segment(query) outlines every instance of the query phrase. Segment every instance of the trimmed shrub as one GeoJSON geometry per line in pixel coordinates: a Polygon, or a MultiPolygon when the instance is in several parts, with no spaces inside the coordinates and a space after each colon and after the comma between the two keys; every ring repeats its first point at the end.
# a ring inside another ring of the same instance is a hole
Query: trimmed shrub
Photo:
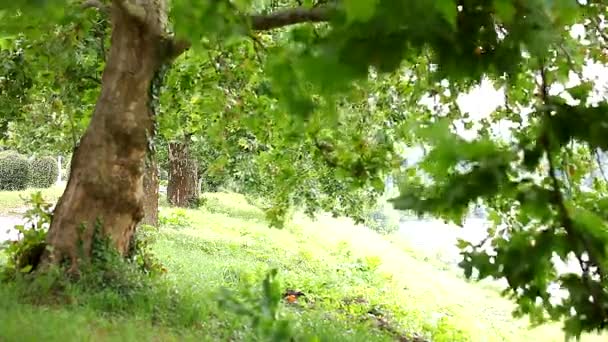
{"type": "Polygon", "coordinates": [[[51,186],[56,182],[58,174],[58,168],[56,160],[52,157],[43,157],[39,158],[36,158],[31,161],[29,165],[30,170],[29,173],[29,179],[28,186],[36,188],[47,188],[51,186]]]}
{"type": "Polygon", "coordinates": [[[29,164],[26,157],[14,151],[5,151],[0,153],[0,190],[7,190],[11,191],[16,190],[22,190],[26,189],[29,177],[29,164]]]}

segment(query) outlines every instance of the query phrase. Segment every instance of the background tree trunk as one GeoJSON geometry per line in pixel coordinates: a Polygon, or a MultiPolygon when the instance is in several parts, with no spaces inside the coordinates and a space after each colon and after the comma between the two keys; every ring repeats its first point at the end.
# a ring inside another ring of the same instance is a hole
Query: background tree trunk
{"type": "Polygon", "coordinates": [[[150,85],[155,74],[163,62],[164,46],[163,36],[166,23],[166,7],[163,0],[149,0],[136,2],[145,12],[145,16],[126,13],[128,9],[115,2],[111,10],[112,28],[111,47],[102,79],[102,90],[90,123],[73,155],[70,176],[66,189],[57,205],[47,237],[47,245],[52,248],[44,254],[42,262],[56,264],[66,260],[71,263],[71,272],[78,271],[78,260],[89,259],[95,227],[99,224],[100,232],[110,239],[119,252],[124,255],[128,250],[130,240],[137,224],[144,216],[143,202],[144,190],[143,186],[144,160],[153,131],[153,114],[150,108],[150,85]]]}
{"type": "Polygon", "coordinates": [[[173,142],[169,143],[169,177],[167,189],[167,198],[170,204],[180,207],[186,207],[192,204],[200,196],[198,177],[198,166],[195,160],[191,157],[187,140],[183,142],[173,142]]]}
{"type": "Polygon", "coordinates": [[[158,167],[155,156],[152,152],[146,160],[145,165],[145,170],[143,179],[144,195],[143,203],[144,211],[144,217],[141,223],[153,226],[158,226],[158,210],[159,188],[159,184],[158,167]]]}

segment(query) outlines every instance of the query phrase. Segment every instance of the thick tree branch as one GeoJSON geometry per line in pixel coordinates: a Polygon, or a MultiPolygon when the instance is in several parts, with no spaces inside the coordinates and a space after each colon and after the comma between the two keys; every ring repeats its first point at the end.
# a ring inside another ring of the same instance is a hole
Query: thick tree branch
{"type": "Polygon", "coordinates": [[[127,0],[113,0],[114,4],[119,8],[123,10],[126,14],[130,16],[144,24],[146,24],[146,18],[147,16],[146,9],[143,5],[127,0]]]}
{"type": "MultiPolygon", "coordinates": [[[[318,7],[308,8],[302,7],[298,7],[280,10],[269,14],[254,14],[249,16],[252,29],[258,31],[270,30],[301,23],[317,23],[329,21],[336,10],[335,6],[325,5],[321,5],[318,7]]],[[[142,22],[146,22],[146,9],[142,6],[127,0],[113,0],[113,3],[131,16],[142,22]]],[[[100,0],[84,0],[81,5],[82,9],[94,8],[104,12],[109,12],[110,6],[105,4],[100,0]]]]}
{"type": "Polygon", "coordinates": [[[181,39],[176,39],[171,37],[165,39],[164,44],[164,49],[162,59],[163,57],[164,62],[172,62],[178,57],[191,47],[191,43],[189,41],[181,39]]]}
{"type": "Polygon", "coordinates": [[[331,17],[335,12],[335,8],[330,6],[322,6],[324,7],[309,8],[299,7],[277,11],[266,15],[250,15],[251,25],[252,29],[259,31],[270,30],[300,23],[316,23],[329,21],[331,17]]]}

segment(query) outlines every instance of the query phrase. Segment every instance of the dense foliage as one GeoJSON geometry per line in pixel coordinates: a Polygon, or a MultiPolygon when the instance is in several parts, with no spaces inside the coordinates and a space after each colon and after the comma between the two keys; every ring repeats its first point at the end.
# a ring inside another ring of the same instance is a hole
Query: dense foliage
{"type": "MultiPolygon", "coordinates": [[[[257,21],[242,14],[274,12],[297,4],[290,1],[259,1],[215,2],[174,0],[171,15],[177,36],[190,39],[193,48],[178,60],[168,76],[160,100],[162,110],[158,122],[163,140],[188,139],[201,150],[205,173],[230,173],[242,192],[254,193],[269,200],[268,217],[279,226],[292,206],[304,206],[310,214],[320,209],[362,220],[365,211],[384,190],[385,176],[401,173],[401,194],[391,202],[399,209],[427,213],[460,223],[472,204],[483,202],[489,207],[494,224],[483,243],[461,242],[466,276],[506,278],[509,288],[504,292],[518,303],[518,314],[529,314],[535,324],[560,319],[571,336],[608,326],[608,232],[606,210],[606,178],[588,176],[602,168],[601,151],[608,148],[606,114],[608,104],[583,66],[606,63],[605,1],[489,0],[439,1],[355,0],[303,2],[301,11],[316,11],[326,23],[301,25],[269,32],[251,32],[257,21]],[[458,107],[457,97],[485,78],[505,92],[505,101],[488,116],[475,119],[458,107]],[[402,146],[424,145],[428,152],[422,164],[402,169],[402,146]],[[572,271],[558,272],[557,264],[574,261],[577,267],[572,271]],[[431,109],[420,104],[428,96],[436,102],[431,109]],[[508,133],[497,136],[497,128],[508,124],[508,133]],[[571,34],[574,28],[585,31],[583,36],[571,34]],[[553,289],[562,289],[560,298],[553,289]]],[[[62,17],[59,2],[36,1],[43,7],[29,8],[26,0],[0,7],[4,19],[0,32],[26,32],[35,40],[45,33],[44,21],[62,17]],[[15,4],[33,15],[14,17],[6,15],[15,4]]],[[[59,104],[70,102],[60,114],[89,111],[97,87],[60,82],[59,104]]],[[[87,57],[94,50],[67,58],[85,75],[96,75],[99,63],[87,57]]],[[[80,14],[68,19],[89,24],[99,22],[80,14]]],[[[27,125],[31,114],[14,132],[51,125],[27,125]]],[[[85,115],[68,121],[83,129],[87,123],[85,115]]],[[[37,94],[44,98],[53,87],[46,86],[37,94]]],[[[16,80],[24,77],[4,72],[16,80]]]]}
{"type": "Polygon", "coordinates": [[[5,145],[26,154],[42,153],[70,155],[88,124],[99,91],[107,41],[107,20],[102,14],[86,13],[62,25],[40,26],[49,30],[33,35],[21,35],[16,38],[9,36],[0,36],[0,53],[8,55],[3,67],[6,81],[0,81],[0,88],[4,84],[15,88],[0,89],[0,101],[6,101],[0,120],[0,130],[5,145]]]}
{"type": "Polygon", "coordinates": [[[2,115],[0,115],[0,143],[6,138],[9,123],[22,115],[23,107],[27,100],[27,91],[32,85],[33,81],[30,66],[25,60],[24,56],[23,39],[20,38],[13,40],[12,44],[7,44],[4,40],[0,39],[0,59],[4,62],[0,66],[0,108],[2,108],[2,115]]]}
{"type": "Polygon", "coordinates": [[[4,151],[0,153],[0,190],[22,190],[26,188],[29,180],[29,163],[26,157],[14,151],[4,151]]]}

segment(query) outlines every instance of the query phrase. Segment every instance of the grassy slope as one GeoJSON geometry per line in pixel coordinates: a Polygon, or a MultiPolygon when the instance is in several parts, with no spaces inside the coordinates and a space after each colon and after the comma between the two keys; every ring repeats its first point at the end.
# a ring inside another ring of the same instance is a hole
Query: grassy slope
{"type": "Polygon", "coordinates": [[[23,208],[25,207],[25,201],[29,199],[32,193],[39,191],[42,193],[44,199],[50,202],[56,202],[64,190],[64,186],[54,186],[47,189],[29,189],[22,191],[0,191],[0,215],[15,215],[23,212],[23,208]]]}
{"type": "MultiPolygon", "coordinates": [[[[142,314],[129,314],[128,318],[114,314],[96,318],[102,312],[107,312],[108,297],[91,298],[79,305],[47,309],[19,304],[8,288],[0,291],[0,339],[39,340],[79,340],[93,338],[99,340],[204,340],[251,339],[250,332],[243,328],[248,319],[226,313],[215,305],[218,289],[225,287],[238,291],[258,284],[265,271],[272,267],[278,268],[285,287],[302,289],[314,303],[305,309],[288,309],[287,314],[302,334],[318,335],[324,340],[375,341],[390,340],[388,334],[371,327],[370,322],[359,322],[357,318],[374,306],[387,313],[390,325],[403,333],[419,332],[432,337],[434,341],[563,341],[563,336],[557,327],[549,326],[529,331],[524,321],[516,321],[509,316],[512,304],[488,288],[468,283],[453,274],[422,260],[409,250],[361,227],[353,226],[349,221],[322,217],[314,222],[298,215],[284,230],[267,229],[260,211],[246,203],[241,196],[229,194],[210,194],[208,203],[202,210],[177,210],[162,208],[161,215],[168,219],[154,247],[155,251],[169,269],[168,276],[186,301],[172,322],[152,327],[144,309],[131,310],[142,314]],[[361,304],[345,304],[349,298],[364,299],[361,304]],[[74,328],[65,329],[65,322],[74,322],[74,328]]],[[[19,206],[7,199],[20,197],[0,192],[0,212],[19,206]]]]}

